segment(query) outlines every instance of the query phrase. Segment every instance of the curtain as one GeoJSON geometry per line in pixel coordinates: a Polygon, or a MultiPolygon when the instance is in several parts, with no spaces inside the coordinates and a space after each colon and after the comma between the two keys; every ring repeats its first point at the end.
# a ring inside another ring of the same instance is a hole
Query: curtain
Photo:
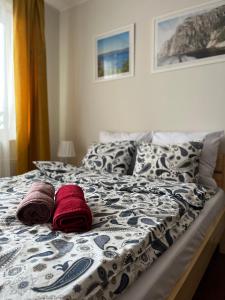
{"type": "Polygon", "coordinates": [[[13,143],[10,141],[15,140],[16,136],[15,123],[15,110],[14,87],[13,64],[13,7],[12,0],[0,0],[0,177],[10,176],[11,151],[10,147],[13,143]]]}
{"type": "Polygon", "coordinates": [[[33,168],[32,160],[49,160],[50,156],[49,143],[49,135],[48,114],[47,91],[46,66],[45,35],[44,12],[44,0],[13,0],[13,11],[14,37],[14,63],[15,85],[16,113],[17,147],[17,174],[23,173],[33,168]]]}

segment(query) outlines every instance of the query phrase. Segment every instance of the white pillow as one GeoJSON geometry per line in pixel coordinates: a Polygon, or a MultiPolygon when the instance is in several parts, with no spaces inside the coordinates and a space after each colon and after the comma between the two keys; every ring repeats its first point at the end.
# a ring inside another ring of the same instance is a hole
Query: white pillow
{"type": "Polygon", "coordinates": [[[116,132],[104,131],[100,131],[99,136],[99,142],[104,143],[108,143],[120,141],[126,141],[124,140],[131,141],[138,141],[142,142],[143,141],[147,142],[151,142],[152,138],[152,132],[136,132],[132,133],[124,132],[116,132]]]}
{"type": "Polygon", "coordinates": [[[221,140],[224,136],[224,131],[219,131],[217,132],[153,132],[153,136],[152,141],[153,144],[163,145],[170,144],[184,143],[190,141],[203,141],[203,148],[202,152],[200,156],[199,171],[199,182],[205,185],[212,187],[217,187],[216,181],[212,178],[216,164],[218,148],[221,140]]]}

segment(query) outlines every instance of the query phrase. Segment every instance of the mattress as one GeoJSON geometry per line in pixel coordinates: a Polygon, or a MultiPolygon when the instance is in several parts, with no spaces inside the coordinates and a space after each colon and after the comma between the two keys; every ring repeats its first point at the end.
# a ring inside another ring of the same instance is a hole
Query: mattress
{"type": "Polygon", "coordinates": [[[184,234],[156,261],[152,265],[148,270],[141,274],[141,276],[136,280],[134,284],[129,287],[118,299],[121,300],[130,300],[134,299],[145,300],[162,300],[167,298],[179,278],[183,273],[187,267],[188,264],[203,240],[211,224],[216,220],[218,216],[225,207],[225,194],[223,190],[219,189],[216,195],[214,196],[208,201],[198,217],[184,234]]]}
{"type": "Polygon", "coordinates": [[[198,216],[204,204],[216,193],[191,183],[182,183],[149,180],[139,177],[114,175],[88,171],[80,168],[62,169],[52,168],[48,163],[46,167],[40,171],[36,170],[20,176],[0,179],[0,210],[1,220],[0,243],[0,267],[2,271],[0,275],[0,298],[7,299],[41,299],[58,297],[60,299],[113,299],[123,293],[138,276],[151,265],[182,235],[198,216]],[[91,231],[83,234],[65,233],[51,230],[51,224],[37,225],[30,227],[21,224],[15,217],[16,206],[26,194],[32,182],[40,180],[52,183],[56,189],[64,184],[69,183],[79,184],[84,191],[86,200],[92,211],[94,219],[91,231]]]}

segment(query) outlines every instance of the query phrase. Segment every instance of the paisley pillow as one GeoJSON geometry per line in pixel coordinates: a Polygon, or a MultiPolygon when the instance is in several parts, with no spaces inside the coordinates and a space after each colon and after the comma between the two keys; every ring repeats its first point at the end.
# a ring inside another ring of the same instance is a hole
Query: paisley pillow
{"type": "Polygon", "coordinates": [[[135,142],[131,141],[122,141],[118,142],[106,143],[93,144],[89,149],[82,162],[82,166],[87,169],[94,171],[103,171],[111,173],[123,174],[123,175],[127,174],[129,168],[133,157],[135,152],[135,142]]]}
{"type": "Polygon", "coordinates": [[[52,172],[65,173],[72,170],[76,169],[76,167],[70,164],[62,162],[56,161],[33,161],[33,163],[40,171],[44,173],[48,172],[52,172]]]}
{"type": "Polygon", "coordinates": [[[203,145],[202,143],[198,142],[188,142],[183,144],[171,145],[158,145],[146,143],[142,143],[138,145],[137,149],[137,153],[134,171],[132,175],[139,176],[143,176],[147,177],[174,181],[181,182],[196,182],[198,178],[199,170],[199,159],[203,145]]]}

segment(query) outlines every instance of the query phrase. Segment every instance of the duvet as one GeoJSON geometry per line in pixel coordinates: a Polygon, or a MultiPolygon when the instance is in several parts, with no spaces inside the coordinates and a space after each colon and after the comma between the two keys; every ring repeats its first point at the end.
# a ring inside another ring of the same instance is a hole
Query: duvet
{"type": "Polygon", "coordinates": [[[47,168],[45,169],[32,171],[20,176],[0,179],[0,269],[0,299],[112,299],[118,296],[176,240],[190,225],[198,215],[205,203],[215,192],[193,184],[181,184],[162,181],[152,181],[139,177],[94,173],[81,168],[52,170],[47,168]],[[18,204],[27,192],[32,183],[39,180],[53,183],[56,189],[67,183],[79,184],[84,190],[86,200],[92,211],[93,217],[92,231],[80,234],[73,233],[67,234],[57,231],[52,231],[51,224],[39,225],[30,227],[21,224],[15,217],[15,212],[18,204]]]}

